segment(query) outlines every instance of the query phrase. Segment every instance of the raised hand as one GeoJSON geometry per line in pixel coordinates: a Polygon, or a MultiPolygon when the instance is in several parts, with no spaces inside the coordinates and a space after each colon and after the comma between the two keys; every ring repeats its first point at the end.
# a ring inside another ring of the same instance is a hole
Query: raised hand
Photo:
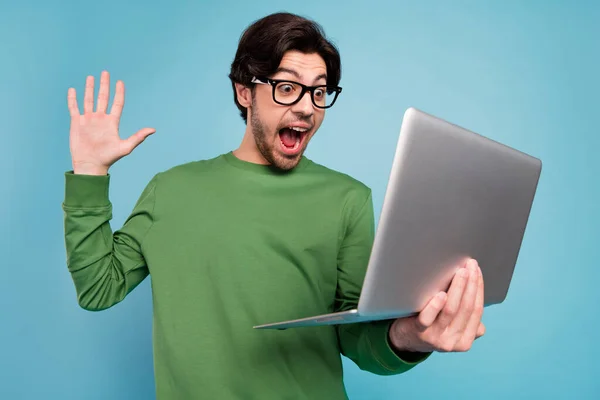
{"type": "Polygon", "coordinates": [[[393,324],[389,335],[392,345],[402,351],[427,352],[464,352],[470,349],[475,339],[484,335],[485,327],[481,321],[484,304],[484,285],[482,273],[476,260],[470,259],[464,268],[460,268],[453,279],[447,294],[443,291],[433,297],[427,305],[418,315],[405,318],[397,319],[393,324]]]}
{"type": "Polygon", "coordinates": [[[84,97],[84,113],[80,114],[74,88],[68,88],[68,108],[71,116],[70,133],[70,147],[72,159],[73,171],[77,174],[106,175],[110,166],[123,157],[129,154],[150,135],[156,131],[152,128],[143,128],[126,139],[120,139],[119,134],[119,124],[124,104],[125,87],[123,81],[117,81],[113,104],[110,113],[106,113],[109,100],[110,79],[108,71],[102,71],[96,106],[96,111],[94,111],[94,76],[87,76],[84,97]]]}

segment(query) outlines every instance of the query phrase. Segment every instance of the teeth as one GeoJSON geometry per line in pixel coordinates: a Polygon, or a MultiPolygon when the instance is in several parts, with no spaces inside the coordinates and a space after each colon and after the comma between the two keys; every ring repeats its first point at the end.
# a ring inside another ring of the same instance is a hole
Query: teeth
{"type": "Polygon", "coordinates": [[[300,132],[305,132],[309,129],[297,127],[289,127],[289,129],[294,130],[300,132]]]}

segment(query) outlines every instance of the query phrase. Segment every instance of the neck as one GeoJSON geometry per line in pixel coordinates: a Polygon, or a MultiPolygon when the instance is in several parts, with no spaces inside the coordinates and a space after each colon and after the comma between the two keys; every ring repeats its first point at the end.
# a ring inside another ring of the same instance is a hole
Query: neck
{"type": "Polygon", "coordinates": [[[244,136],[240,145],[237,149],[232,152],[240,160],[258,164],[268,165],[269,163],[262,155],[258,149],[253,135],[251,125],[249,120],[244,134],[244,136]]]}

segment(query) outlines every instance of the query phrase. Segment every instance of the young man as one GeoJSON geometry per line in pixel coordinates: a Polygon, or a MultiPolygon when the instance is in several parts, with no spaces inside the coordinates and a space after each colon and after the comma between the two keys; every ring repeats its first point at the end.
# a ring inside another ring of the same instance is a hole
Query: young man
{"type": "Polygon", "coordinates": [[[118,126],[124,100],[124,85],[119,80],[112,109],[108,114],[109,77],[106,71],[101,74],[96,113],[93,109],[94,79],[88,76],[84,97],[84,114],[80,115],[74,89],[69,89],[68,102],[72,120],[70,134],[73,170],[66,172],[65,233],[68,262],[81,307],[92,311],[113,307],[150,274],[152,278],[156,388],[158,399],[346,399],[340,354],[346,355],[364,370],[383,375],[403,373],[427,358],[434,351],[466,351],[482,333],[483,283],[476,261],[461,269],[448,292],[437,295],[418,316],[390,321],[286,330],[253,330],[257,324],[350,309],[357,304],[374,234],[374,222],[371,192],[365,185],[344,174],[327,169],[302,155],[324,119],[325,109],[333,105],[340,92],[340,59],[337,51],[314,22],[291,14],[276,13],[253,23],[242,36],[230,73],[235,101],[247,126],[240,148],[212,159],[186,163],[154,175],[123,226],[113,232],[109,224],[112,206],[108,197],[109,167],[140,144],[154,130],[146,127],[126,140],[119,139],[118,126]]]}

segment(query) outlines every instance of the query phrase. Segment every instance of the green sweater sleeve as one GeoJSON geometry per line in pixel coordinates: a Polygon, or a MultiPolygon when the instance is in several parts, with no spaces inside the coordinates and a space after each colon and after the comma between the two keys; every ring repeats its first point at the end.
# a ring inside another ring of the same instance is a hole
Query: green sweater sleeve
{"type": "Polygon", "coordinates": [[[149,182],[123,226],[113,233],[109,222],[112,217],[112,207],[108,194],[110,175],[99,176],[75,174],[69,170],[65,175],[65,197],[62,205],[64,218],[64,229],[67,265],[75,286],[79,305],[86,310],[95,311],[106,309],[122,301],[129,292],[142,282],[149,273],[142,251],[142,244],[145,236],[152,226],[154,219],[156,176],[149,182]]]}
{"type": "MultiPolygon", "coordinates": [[[[374,222],[372,196],[369,189],[366,200],[356,201],[354,206],[349,205],[349,223],[342,240],[338,257],[338,286],[336,300],[336,311],[342,311],[352,309],[357,307],[374,237],[374,222]]],[[[342,354],[352,360],[361,369],[380,375],[392,375],[406,372],[426,359],[432,353],[418,354],[411,353],[401,354],[393,350],[387,336],[393,320],[384,320],[375,322],[337,325],[337,332],[342,354]]]]}

